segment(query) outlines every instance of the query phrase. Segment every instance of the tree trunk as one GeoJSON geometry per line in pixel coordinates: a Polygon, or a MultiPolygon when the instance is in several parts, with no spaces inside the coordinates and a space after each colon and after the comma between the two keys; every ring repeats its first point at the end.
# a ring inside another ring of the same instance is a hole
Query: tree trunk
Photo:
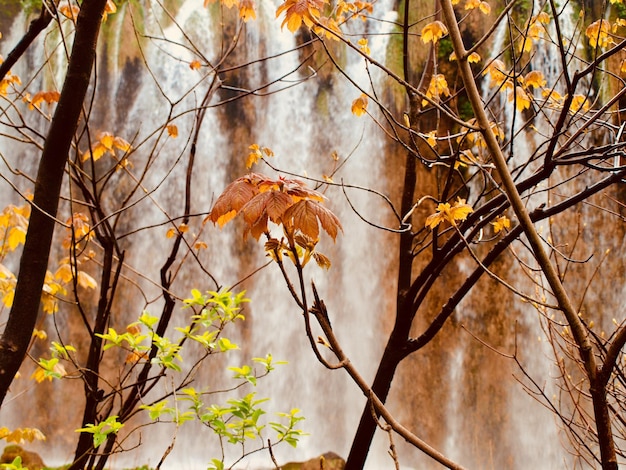
{"type": "Polygon", "coordinates": [[[89,83],[95,56],[96,44],[106,0],[90,0],[83,3],[77,21],[75,37],[66,77],[58,104],[46,140],[40,162],[34,192],[33,207],[20,264],[20,268],[13,303],[6,326],[0,341],[0,407],[26,354],[38,315],[41,294],[48,263],[63,176],[71,143],[76,129],[89,83]]]}

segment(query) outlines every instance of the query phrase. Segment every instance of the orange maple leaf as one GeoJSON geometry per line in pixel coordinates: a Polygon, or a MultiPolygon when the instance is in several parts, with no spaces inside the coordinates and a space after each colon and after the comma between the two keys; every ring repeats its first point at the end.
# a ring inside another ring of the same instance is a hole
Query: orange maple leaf
{"type": "Polygon", "coordinates": [[[314,240],[319,239],[319,224],[335,241],[338,231],[342,228],[339,219],[329,210],[317,201],[303,200],[292,205],[285,213],[283,217],[283,224],[289,229],[300,232],[314,240]]]}
{"type": "Polygon", "coordinates": [[[236,180],[227,186],[216,202],[213,208],[205,221],[210,220],[222,227],[229,221],[236,216],[239,211],[255,196],[260,192],[255,181],[262,179],[259,175],[253,174],[249,174],[236,180]]]}
{"type": "Polygon", "coordinates": [[[293,33],[299,29],[303,22],[306,26],[310,28],[317,22],[320,17],[320,12],[327,0],[287,0],[277,9],[276,18],[285,12],[285,18],[281,24],[281,28],[286,25],[291,32],[293,33]]]}

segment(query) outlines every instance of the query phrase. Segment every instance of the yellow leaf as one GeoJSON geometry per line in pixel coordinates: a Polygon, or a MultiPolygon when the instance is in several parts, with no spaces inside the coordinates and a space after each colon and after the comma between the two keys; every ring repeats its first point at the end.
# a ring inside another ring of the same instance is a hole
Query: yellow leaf
{"type": "Polygon", "coordinates": [[[626,26],[626,19],[621,18],[617,18],[613,24],[612,27],[612,32],[615,33],[616,33],[618,28],[621,27],[626,26]]]}
{"type": "Polygon", "coordinates": [[[263,158],[263,155],[258,145],[254,144],[249,147],[249,148],[253,151],[248,154],[246,161],[246,168],[250,168],[263,158]]]}
{"type": "Polygon", "coordinates": [[[47,338],[47,334],[45,331],[41,330],[39,330],[35,328],[33,331],[33,332],[32,336],[37,338],[41,340],[46,340],[47,338]]]}
{"type": "Polygon", "coordinates": [[[522,40],[519,44],[518,50],[520,53],[524,52],[528,53],[531,52],[532,48],[532,41],[529,36],[522,36],[522,40]]]}
{"type": "Polygon", "coordinates": [[[194,245],[194,249],[199,250],[203,249],[207,249],[208,247],[207,243],[202,241],[196,241],[194,245]]]}
{"type": "Polygon", "coordinates": [[[547,24],[550,22],[550,18],[549,14],[545,12],[542,12],[537,15],[536,19],[539,23],[543,24],[547,24]]]}
{"type": "Polygon", "coordinates": [[[563,97],[555,90],[543,90],[542,92],[542,96],[547,99],[553,106],[562,106],[563,101],[563,97]]]}
{"type": "Polygon", "coordinates": [[[479,54],[475,52],[472,52],[468,57],[468,59],[467,59],[469,63],[477,63],[481,61],[481,58],[479,54]]]}
{"type": "Polygon", "coordinates": [[[13,227],[9,230],[7,242],[9,247],[11,251],[15,250],[20,245],[24,244],[26,235],[26,231],[21,227],[13,227]]]}
{"type": "Polygon", "coordinates": [[[189,67],[189,68],[193,70],[197,70],[201,68],[201,64],[198,60],[194,60],[190,62],[189,67]]]}
{"type": "MultiPolygon", "coordinates": [[[[436,102],[438,101],[441,95],[445,96],[449,96],[450,92],[448,86],[445,76],[442,74],[436,74],[431,77],[430,83],[426,93],[426,97],[436,102]]],[[[422,106],[425,106],[429,104],[429,100],[425,99],[422,102],[422,106]]]]}
{"type": "Polygon", "coordinates": [[[167,239],[168,238],[172,238],[177,235],[177,229],[173,227],[171,228],[169,228],[166,234],[167,239]]]}
{"type": "Polygon", "coordinates": [[[177,126],[173,124],[170,124],[166,126],[167,131],[169,136],[173,138],[177,138],[178,136],[178,130],[177,126]]]}
{"type": "Polygon", "coordinates": [[[29,109],[39,108],[39,105],[44,102],[50,105],[55,102],[58,102],[61,94],[57,91],[40,91],[35,94],[31,99],[26,95],[25,99],[29,104],[29,109]]]}
{"type": "Polygon", "coordinates": [[[508,75],[507,75],[504,63],[500,59],[495,59],[487,66],[482,75],[490,74],[490,87],[499,87],[508,80],[508,75]]]}
{"type": "Polygon", "coordinates": [[[473,212],[473,208],[467,204],[465,199],[458,198],[451,210],[450,213],[451,218],[450,222],[454,225],[454,221],[458,220],[461,221],[465,220],[470,213],[473,212]]]}
{"type": "Polygon", "coordinates": [[[458,198],[452,207],[449,203],[440,203],[437,207],[436,212],[427,217],[425,224],[425,226],[432,229],[438,226],[443,220],[447,221],[453,225],[456,225],[456,221],[462,221],[466,219],[469,214],[473,211],[472,207],[466,203],[465,199],[458,198]]]}
{"type": "Polygon", "coordinates": [[[444,23],[437,20],[425,25],[421,32],[421,38],[424,44],[431,42],[435,43],[444,36],[448,34],[448,30],[444,23]]]}
{"type": "Polygon", "coordinates": [[[308,27],[312,27],[320,18],[320,11],[328,0],[286,0],[283,4],[279,6],[276,13],[276,18],[285,12],[285,17],[281,25],[281,28],[287,25],[288,29],[293,33],[297,31],[303,23],[308,27]]]}
{"type": "Polygon", "coordinates": [[[72,281],[73,275],[71,267],[69,263],[62,263],[59,267],[55,273],[54,278],[66,284],[72,281]]]}
{"type": "Polygon", "coordinates": [[[366,109],[368,104],[368,98],[366,94],[361,94],[361,96],[353,101],[351,108],[351,112],[356,116],[360,116],[366,113],[366,109]]]}
{"type": "Polygon", "coordinates": [[[90,289],[94,289],[97,287],[97,283],[95,279],[83,271],[78,271],[77,279],[78,285],[79,285],[84,288],[90,289]]]}
{"type": "Polygon", "coordinates": [[[477,8],[484,14],[486,15],[490,13],[491,9],[490,5],[487,2],[479,0],[467,0],[465,6],[465,10],[471,10],[477,8]]]}
{"type": "Polygon", "coordinates": [[[449,212],[451,208],[450,203],[440,203],[437,207],[435,213],[428,216],[425,223],[425,226],[433,229],[439,225],[445,218],[445,213],[449,212]]]}
{"type": "Polygon", "coordinates": [[[114,14],[117,10],[117,8],[115,4],[112,0],[107,0],[103,14],[103,21],[107,20],[109,14],[114,14]]]}
{"type": "Polygon", "coordinates": [[[45,436],[39,429],[33,428],[18,428],[12,431],[5,427],[1,427],[0,430],[0,439],[3,439],[7,442],[13,442],[18,444],[22,444],[26,441],[31,442],[35,440],[46,440],[45,436]]]}
{"type": "Polygon", "coordinates": [[[533,70],[527,74],[524,78],[524,82],[526,86],[531,86],[535,88],[541,88],[546,86],[546,80],[542,72],[538,70],[533,70]]]}
{"type": "Polygon", "coordinates": [[[505,216],[498,216],[494,222],[491,222],[494,228],[494,233],[498,233],[504,229],[506,229],[510,228],[511,223],[509,219],[505,216]]]}
{"type": "Polygon", "coordinates": [[[124,152],[127,152],[131,150],[131,145],[124,139],[120,137],[115,137],[113,141],[113,146],[118,149],[124,152]]]}
{"type": "Polygon", "coordinates": [[[508,101],[511,102],[515,100],[515,104],[517,111],[521,112],[526,109],[529,109],[531,104],[529,95],[520,87],[516,87],[508,94],[508,101]]]}
{"type": "Polygon", "coordinates": [[[615,43],[613,39],[609,34],[610,28],[610,24],[606,19],[601,19],[596,21],[588,26],[585,33],[589,41],[590,46],[594,47],[598,46],[602,48],[609,46],[615,43]]]}
{"type": "Polygon", "coordinates": [[[239,15],[241,19],[245,22],[256,19],[255,4],[253,0],[240,0],[239,7],[239,15]]]}
{"type": "Polygon", "coordinates": [[[98,138],[101,144],[108,150],[112,150],[114,144],[115,138],[111,133],[107,132],[102,132],[99,136],[98,138]]]}
{"type": "Polygon", "coordinates": [[[80,10],[78,5],[72,4],[68,2],[64,2],[64,3],[58,7],[58,11],[63,15],[73,21],[75,21],[77,17],[80,10]]]}
{"type": "Polygon", "coordinates": [[[368,48],[368,43],[367,39],[363,38],[358,41],[359,49],[364,53],[367,55],[371,55],[371,51],[369,47],[368,48]]]}
{"type": "Polygon", "coordinates": [[[437,144],[436,136],[437,132],[438,131],[434,130],[426,134],[426,139],[429,145],[434,148],[437,144]]]}
{"type": "Polygon", "coordinates": [[[7,292],[3,295],[2,302],[7,308],[11,308],[13,303],[14,297],[14,290],[12,290],[7,292]]]}
{"type": "Polygon", "coordinates": [[[581,94],[577,94],[573,97],[570,109],[571,112],[575,113],[581,110],[586,112],[589,108],[589,104],[586,96],[581,94]]]}
{"type": "Polygon", "coordinates": [[[313,252],[312,255],[318,266],[324,269],[328,270],[331,266],[331,262],[329,258],[322,254],[317,252],[313,252]]]}

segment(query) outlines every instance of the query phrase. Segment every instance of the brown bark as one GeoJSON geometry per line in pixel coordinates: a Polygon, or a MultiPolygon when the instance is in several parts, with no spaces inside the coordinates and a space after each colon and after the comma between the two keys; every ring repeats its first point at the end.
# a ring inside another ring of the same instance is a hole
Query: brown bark
{"type": "Polygon", "coordinates": [[[41,8],[40,15],[30,23],[29,29],[26,33],[14,48],[8,55],[4,61],[0,63],[0,79],[1,81],[22,56],[38,35],[48,26],[52,19],[48,6],[44,3],[41,8]]]}
{"type": "Polygon", "coordinates": [[[106,0],[92,0],[84,3],[77,20],[75,39],[61,96],[49,130],[40,161],[34,192],[33,207],[20,264],[20,268],[13,303],[6,326],[0,341],[0,406],[3,401],[16,373],[19,369],[27,351],[38,315],[41,294],[46,272],[62,183],[70,146],[81,114],[82,106],[89,84],[95,56],[96,44],[106,0]]]}

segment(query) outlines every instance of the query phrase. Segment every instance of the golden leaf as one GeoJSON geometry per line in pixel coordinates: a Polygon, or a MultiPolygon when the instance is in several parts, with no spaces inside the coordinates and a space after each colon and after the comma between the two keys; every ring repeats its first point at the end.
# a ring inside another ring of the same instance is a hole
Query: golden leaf
{"type": "Polygon", "coordinates": [[[166,126],[167,131],[169,136],[173,138],[177,138],[178,136],[178,130],[177,126],[173,124],[170,124],[166,126]]]}
{"type": "Polygon", "coordinates": [[[240,0],[239,5],[239,17],[245,22],[256,19],[255,3],[254,0],[240,0]]]}
{"type": "Polygon", "coordinates": [[[426,134],[426,139],[429,145],[434,148],[437,144],[436,136],[437,132],[438,131],[434,130],[426,134]]]}
{"type": "Polygon", "coordinates": [[[458,198],[452,207],[449,203],[439,203],[436,209],[436,212],[427,217],[425,224],[425,226],[432,229],[438,226],[443,220],[447,221],[453,225],[456,225],[456,221],[464,221],[470,213],[473,212],[473,208],[466,203],[465,199],[458,198]]]}
{"type": "Polygon", "coordinates": [[[11,251],[15,250],[20,245],[24,244],[26,236],[26,230],[19,226],[17,227],[12,227],[9,231],[7,239],[8,245],[11,251]]]}
{"type": "Polygon", "coordinates": [[[351,108],[351,112],[356,116],[360,116],[366,113],[366,109],[368,104],[368,98],[366,94],[361,94],[361,96],[353,101],[351,108]]]}
{"type": "Polygon", "coordinates": [[[61,14],[73,21],[75,21],[79,13],[80,9],[78,5],[72,4],[68,1],[58,6],[58,10],[61,14]]]}
{"type": "Polygon", "coordinates": [[[0,439],[4,439],[7,442],[13,442],[17,444],[23,444],[25,441],[32,442],[36,439],[42,441],[47,440],[45,436],[39,429],[35,428],[18,428],[12,431],[5,427],[1,427],[0,430],[0,439]]]}
{"type": "Polygon", "coordinates": [[[125,152],[126,152],[130,151],[131,147],[130,143],[129,143],[124,139],[120,137],[114,137],[113,144],[114,147],[125,152]]]}
{"type": "Polygon", "coordinates": [[[30,99],[26,98],[29,104],[28,107],[32,110],[39,107],[40,104],[45,102],[46,104],[51,105],[51,104],[59,101],[60,95],[59,91],[41,91],[37,93],[30,99]]]}
{"type": "Polygon", "coordinates": [[[317,21],[313,29],[316,34],[323,38],[325,37],[338,42],[342,35],[341,29],[337,23],[333,18],[324,17],[320,17],[317,21]]]}
{"type": "Polygon", "coordinates": [[[500,86],[508,80],[508,75],[507,75],[504,63],[500,59],[496,59],[489,63],[482,75],[490,74],[490,87],[495,87],[500,86]]]}
{"type": "Polygon", "coordinates": [[[316,23],[320,17],[320,12],[327,0],[286,0],[283,4],[279,6],[276,13],[276,18],[285,12],[285,18],[281,24],[281,28],[287,25],[288,29],[293,33],[297,31],[303,23],[310,28],[316,23]]]}
{"type": "Polygon", "coordinates": [[[97,283],[95,279],[83,271],[78,271],[77,278],[78,285],[79,285],[84,288],[90,289],[94,289],[97,287],[97,283]]]}
{"type": "Polygon", "coordinates": [[[109,14],[111,14],[116,13],[117,9],[116,5],[115,4],[112,0],[107,0],[103,14],[103,21],[107,20],[109,14]]]}
{"type": "Polygon", "coordinates": [[[484,14],[487,15],[489,14],[491,10],[491,6],[487,2],[479,0],[467,0],[465,6],[465,10],[471,10],[477,8],[484,14]]]}
{"type": "Polygon", "coordinates": [[[368,45],[368,40],[365,38],[361,38],[363,39],[358,40],[359,49],[364,53],[367,55],[371,55],[371,51],[368,45]]]}
{"type": "Polygon", "coordinates": [[[581,94],[577,94],[573,96],[573,97],[570,109],[571,112],[575,113],[581,110],[586,112],[589,108],[589,104],[586,96],[581,94]]]}
{"type": "Polygon", "coordinates": [[[170,227],[166,233],[166,238],[172,238],[176,236],[178,232],[177,233],[177,229],[173,227],[170,227]]]}
{"type": "Polygon", "coordinates": [[[435,43],[444,36],[448,34],[448,30],[444,23],[437,20],[425,25],[421,32],[421,38],[424,44],[431,42],[435,43]]]}
{"type": "Polygon", "coordinates": [[[542,24],[546,24],[550,23],[551,20],[549,14],[545,12],[542,12],[537,15],[536,20],[537,21],[542,24]]]}
{"type": "Polygon", "coordinates": [[[602,48],[609,46],[615,43],[613,39],[609,34],[610,28],[610,24],[606,19],[602,19],[596,21],[588,26],[585,32],[585,34],[589,40],[590,47],[594,47],[598,46],[602,48]]]}
{"type": "Polygon", "coordinates": [[[510,102],[515,101],[516,110],[520,112],[526,109],[529,109],[531,103],[529,95],[520,87],[516,87],[508,94],[508,101],[510,102]]]}
{"type": "Polygon", "coordinates": [[[47,334],[45,331],[41,330],[39,330],[35,328],[33,331],[32,336],[38,339],[42,340],[46,340],[47,338],[47,334]]]}
{"type": "Polygon", "coordinates": [[[198,60],[194,60],[190,62],[189,67],[189,68],[193,70],[197,70],[201,68],[201,64],[198,60]]]}
{"type": "Polygon", "coordinates": [[[533,70],[527,74],[524,78],[524,84],[527,86],[531,86],[535,88],[543,88],[546,84],[546,80],[542,72],[538,70],[533,70]]]}
{"type": "Polygon", "coordinates": [[[481,1],[478,7],[481,12],[486,15],[490,14],[491,8],[490,4],[484,1],[481,1]]]}
{"type": "Polygon", "coordinates": [[[479,54],[475,52],[472,52],[468,57],[468,59],[467,59],[469,63],[477,63],[481,61],[481,58],[479,54]]]}
{"type": "Polygon", "coordinates": [[[506,229],[510,228],[511,223],[509,219],[505,216],[504,215],[502,216],[498,216],[494,222],[491,222],[494,228],[494,233],[498,233],[503,230],[506,229]]]}
{"type": "Polygon", "coordinates": [[[72,281],[73,277],[73,273],[71,267],[69,263],[66,262],[61,264],[55,273],[54,278],[66,284],[72,281]]]}
{"type": "Polygon", "coordinates": [[[331,266],[331,262],[329,258],[322,254],[317,252],[313,252],[312,255],[318,266],[324,269],[328,270],[331,266]]]}
{"type": "Polygon", "coordinates": [[[207,243],[202,241],[198,241],[194,243],[194,249],[199,250],[203,249],[207,249],[208,247],[207,243]]]}
{"type": "MultiPolygon", "coordinates": [[[[438,101],[441,95],[445,96],[449,96],[450,92],[448,86],[445,76],[442,74],[436,74],[431,77],[431,80],[426,95],[425,93],[426,97],[436,102],[438,101]]],[[[425,98],[422,102],[422,106],[427,106],[430,102],[425,98]]]]}

